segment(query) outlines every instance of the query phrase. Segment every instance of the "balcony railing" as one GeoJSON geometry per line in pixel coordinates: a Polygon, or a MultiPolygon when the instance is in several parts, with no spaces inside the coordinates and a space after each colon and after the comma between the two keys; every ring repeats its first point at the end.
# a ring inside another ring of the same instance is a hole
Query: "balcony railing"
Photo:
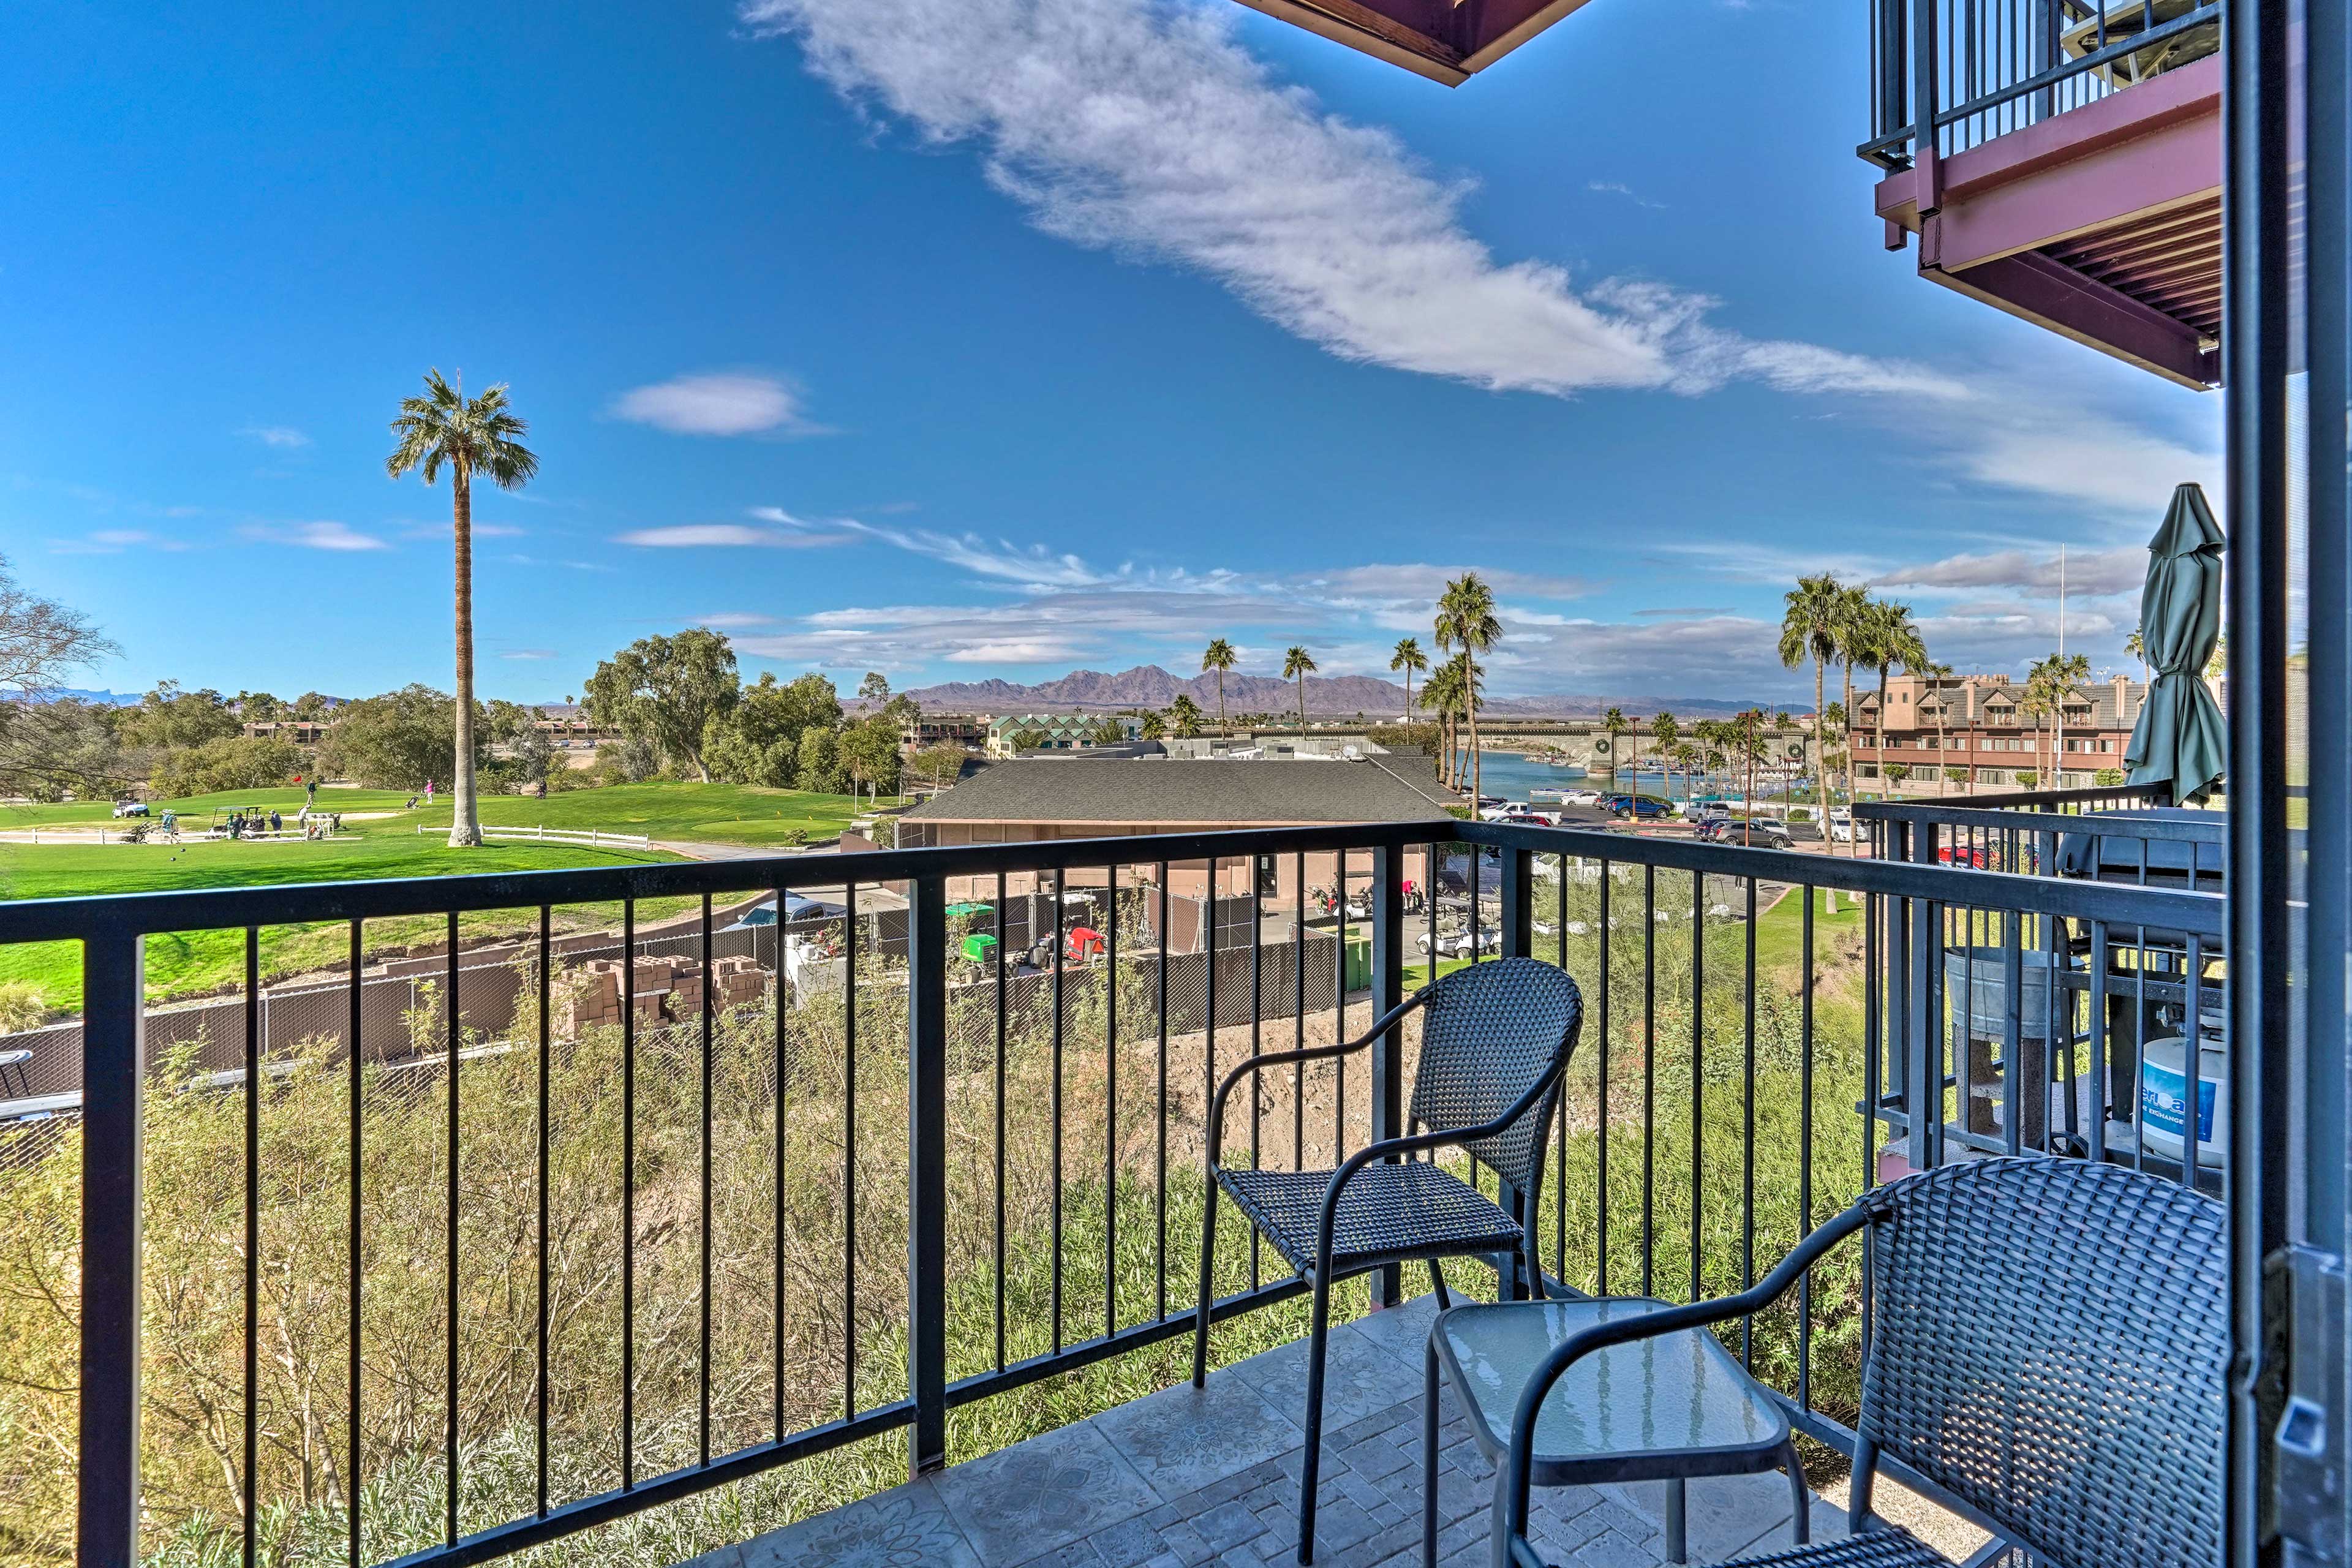
{"type": "Polygon", "coordinates": [[[1871,0],[1869,48],[1872,129],[1858,155],[1889,169],[1911,166],[1922,142],[1921,121],[1933,125],[1935,151],[1948,156],[2095,100],[2218,49],[2221,6],[2217,0],[1871,0]]]}
{"type": "MultiPolygon", "coordinates": [[[[717,1545],[646,1512],[740,1482],[767,1523],[871,1489],[881,1468],[933,1469],[1181,1375],[1171,1342],[1191,1333],[1203,1110],[1217,1073],[1250,1053],[1345,1037],[1445,966],[1503,952],[1560,963],[1583,984],[1589,1017],[1559,1122],[1549,1194],[1486,1189],[1534,1218],[1548,1270],[1575,1290],[1694,1296],[1740,1289],[1885,1168],[2042,1142],[2047,1083],[2090,1083],[2081,1152],[2115,1158],[2111,958],[2177,932],[2200,1004],[2221,932],[2219,892],[2054,875],[2069,816],[1860,806],[1887,854],[1867,860],[1575,830],[1422,824],[997,846],[0,905],[0,942],[79,943],[84,999],[76,1087],[0,1135],[0,1312],[22,1378],[0,1395],[33,1469],[0,1505],[11,1538],[89,1563],[286,1558],[471,1563],[603,1526],[598,1559],[717,1545]],[[192,1034],[162,1032],[144,1005],[146,944],[226,941],[243,979],[192,1034]],[[370,929],[414,942],[421,916],[446,944],[388,1005],[370,929]],[[264,956],[285,938],[303,958],[301,1029],[268,1026],[264,956]],[[781,927],[725,920],[750,899],[772,899],[781,927]]],[[[1226,1150],[1309,1169],[1397,1131],[1418,1037],[1410,1023],[1359,1057],[1276,1076],[1226,1131],[1226,1150]]],[[[1851,1450],[1862,1331],[1856,1262],[1825,1261],[1790,1308],[1735,1325],[1731,1342],[1813,1438],[1851,1450]]],[[[1295,1334],[1294,1280],[1227,1226],[1213,1310],[1228,1354],[1295,1334]]],[[[2191,989],[2147,959],[2129,981],[2141,1003],[2179,1005],[2191,989]]],[[[1346,1311],[1397,1302],[1407,1283],[1388,1269],[1346,1311]]]]}

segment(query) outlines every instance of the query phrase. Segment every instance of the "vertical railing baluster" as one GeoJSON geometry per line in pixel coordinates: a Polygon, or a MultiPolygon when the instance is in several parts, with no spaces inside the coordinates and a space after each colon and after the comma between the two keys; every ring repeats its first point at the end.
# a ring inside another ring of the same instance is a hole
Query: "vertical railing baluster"
{"type": "MultiPolygon", "coordinates": [[[[1498,943],[1501,956],[1510,958],[1532,957],[1533,896],[1531,858],[1527,851],[1514,845],[1497,848],[1498,943]]],[[[1502,1300],[1526,1300],[1537,1283],[1526,1277],[1529,1266],[1526,1253],[1534,1250],[1532,1239],[1525,1250],[1496,1255],[1502,1300]]],[[[1520,1223],[1523,1233],[1531,1237],[1537,1216],[1529,1206],[1537,1194],[1520,1191],[1496,1171],[1496,1203],[1520,1223]]]]}
{"type": "MultiPolygon", "coordinates": [[[[1555,1167],[1555,1277],[1564,1284],[1568,1277],[1565,1257],[1567,1163],[1568,1147],[1565,1079],[1554,1111],[1558,1140],[1555,1167]]],[[[1557,967],[1568,973],[1568,902],[1569,858],[1564,851],[1556,857],[1558,889],[1556,923],[1557,967]]]]}
{"type": "MultiPolygon", "coordinates": [[[[995,979],[994,1010],[993,1115],[994,1182],[993,1186],[993,1358],[995,1369],[1003,1371],[1006,1363],[1006,1207],[1007,1037],[1006,879],[1004,871],[997,871],[995,915],[998,939],[993,951],[995,979]]],[[[1034,898],[1030,902],[1031,917],[1024,923],[1024,937],[1034,938],[1034,898]]]]}
{"type": "MultiPolygon", "coordinates": [[[[1403,847],[1383,845],[1373,848],[1370,888],[1372,1013],[1376,1020],[1402,1001],[1405,962],[1405,918],[1402,904],[1402,871],[1406,857],[1403,847]]],[[[1371,1041],[1370,1076],[1370,1139],[1375,1142],[1398,1136],[1402,1132],[1402,1029],[1392,1026],[1371,1041]]],[[[1400,1269],[1391,1263],[1373,1270],[1370,1290],[1376,1307],[1393,1307],[1402,1300],[1400,1269]]]]}
{"type": "Polygon", "coordinates": [[[1692,945],[1691,1121],[1690,1191],[1690,1300],[1703,1300],[1704,1088],[1705,1022],[1704,961],[1706,921],[1704,872],[1694,870],[1692,876],[1691,942],[1692,945]]]}
{"type": "Polygon", "coordinates": [[[1596,1157],[1596,1295],[1610,1294],[1608,1251],[1610,1213],[1608,1138],[1611,1117],[1610,1088],[1612,963],[1611,906],[1613,865],[1606,858],[1599,861],[1597,921],[1598,1016],[1599,1027],[1596,1103],[1597,1118],[1596,1157]]]}
{"type": "Polygon", "coordinates": [[[1118,867],[1115,862],[1106,867],[1108,910],[1106,931],[1106,1131],[1105,1169],[1105,1338],[1117,1332],[1117,1209],[1118,1205],[1117,1163],[1118,931],[1118,867]]]}
{"type": "Polygon", "coordinates": [[[550,1385],[549,1329],[550,1316],[549,1268],[551,1055],[551,908],[540,906],[536,974],[538,1043],[536,1112],[535,1349],[534,1416],[535,1429],[534,1511],[544,1518],[548,1508],[549,1452],[548,1431],[550,1385]]]}
{"type": "Polygon", "coordinates": [[[858,935],[857,883],[845,880],[844,971],[845,1048],[842,1111],[843,1140],[844,1339],[844,1416],[855,1415],[858,1409],[856,1386],[857,1335],[856,1239],[857,1207],[856,1148],[857,1067],[858,935]]]}
{"type": "Polygon", "coordinates": [[[940,1470],[946,1465],[948,1119],[948,945],[945,884],[941,875],[929,871],[912,880],[908,921],[908,1247],[907,1386],[915,1411],[909,1432],[908,1460],[910,1478],[940,1470]]]}
{"type": "MultiPolygon", "coordinates": [[[[2023,1003],[2021,913],[2005,913],[1999,923],[2002,935],[2003,993],[2005,1005],[2002,1079],[2006,1152],[2013,1156],[2022,1152],[2025,1078],[2022,1020],[2023,1003]]],[[[2047,1152],[2048,1053],[2055,1045],[2045,1037],[2043,1056],[2038,1070],[2032,1074],[2032,1089],[2039,1101],[2032,1119],[2044,1133],[2035,1152],[2047,1152]]],[[[1972,976],[1969,983],[1968,1012],[1974,1014],[1975,993],[1972,976]]]]}
{"type": "Polygon", "coordinates": [[[623,1490],[635,1488],[634,1413],[635,1409],[635,1158],[636,952],[634,898],[623,900],[623,936],[621,953],[623,986],[623,1114],[621,1290],[623,1317],[620,1444],[623,1490]]]}
{"type": "MultiPolygon", "coordinates": [[[[1349,935],[1349,849],[1343,848],[1336,853],[1336,939],[1333,950],[1334,1044],[1349,1039],[1346,978],[1349,935]]],[[[1332,1059],[1334,1099],[1332,1162],[1335,1166],[1349,1150],[1346,1135],[1346,1057],[1332,1059]]]]}
{"type": "Polygon", "coordinates": [[[712,1402],[710,1368],[712,1346],[713,1110],[715,1004],[717,980],[713,965],[712,896],[706,890],[700,900],[700,969],[701,982],[699,1121],[699,1321],[698,1438],[699,1461],[707,1466],[710,1459],[712,1402]]]}
{"type": "MultiPolygon", "coordinates": [[[[1305,1048],[1305,1009],[1307,919],[1306,858],[1303,850],[1294,852],[1294,887],[1295,934],[1293,947],[1294,1050],[1305,1048]]],[[[1294,1086],[1293,1109],[1294,1171],[1304,1170],[1304,1118],[1306,1063],[1296,1062],[1293,1068],[1294,1086]]]]}
{"type": "Polygon", "coordinates": [[[1643,863],[1643,1087],[1642,1227],[1642,1296],[1654,1294],[1654,1238],[1655,1028],[1655,862],[1643,863]]]}
{"type": "Polygon", "coordinates": [[[245,932],[245,966],[244,1199],[243,1441],[240,1493],[242,1513],[241,1556],[244,1568],[255,1568],[257,1555],[258,1428],[258,1307],[260,1081],[264,1058],[260,1002],[258,928],[247,927],[245,932]]]}
{"type": "MultiPolygon", "coordinates": [[[[1262,1055],[1263,984],[1262,945],[1264,919],[1263,890],[1266,862],[1264,857],[1254,854],[1250,858],[1250,996],[1249,1056],[1253,1060],[1262,1055]]],[[[1246,1087],[1249,1093],[1252,1170],[1262,1168],[1262,1093],[1255,1074],[1246,1087]]],[[[1245,1233],[1249,1254],[1251,1288],[1255,1290],[1261,1283],[1262,1248],[1254,1227],[1245,1233]]]]}
{"type": "MultiPolygon", "coordinates": [[[[1800,1160],[1799,1179],[1800,1243],[1812,1233],[1812,1184],[1814,1038],[1814,914],[1817,893],[1810,882],[1798,889],[1804,900],[1801,918],[1800,1160]]],[[[1811,1270],[1808,1268],[1799,1281],[1799,1331],[1798,1402],[1801,1410],[1811,1411],[1811,1270]]],[[[1865,1103],[1862,1121],[1866,1132],[1876,1109],[1865,1103]]]]}
{"type": "Polygon", "coordinates": [[[1166,1207],[1168,1127],[1170,901],[1170,864],[1162,859],[1157,864],[1158,955],[1156,980],[1157,1047],[1155,1153],[1155,1229],[1156,1319],[1165,1321],[1168,1312],[1167,1275],[1167,1212],[1166,1207]]]}
{"type": "MultiPolygon", "coordinates": [[[[1754,1283],[1757,1052],[1757,944],[1758,893],[1756,878],[1746,878],[1745,946],[1743,976],[1744,1015],[1742,1218],[1741,1289],[1745,1290],[1754,1283]]],[[[1753,1312],[1743,1316],[1741,1351],[1743,1367],[1752,1367],[1753,1312]]]]}
{"type": "Polygon", "coordinates": [[[447,963],[446,967],[446,1174],[445,1270],[446,1329],[446,1350],[445,1471],[446,1477],[445,1542],[454,1546],[457,1534],[460,1478],[458,1447],[459,1417],[459,1352],[460,1060],[462,1036],[458,913],[452,909],[446,916],[447,963]]]}
{"type": "Polygon", "coordinates": [[[1064,1344],[1064,1205],[1065,1153],[1063,1143],[1065,930],[1063,893],[1066,885],[1066,868],[1056,868],[1054,876],[1051,968],[1050,1067],[1049,1105],[1052,1161],[1050,1183],[1050,1250],[1049,1315],[1052,1349],[1058,1353],[1064,1344]]]}
{"type": "Polygon", "coordinates": [[[350,924],[347,979],[349,1097],[348,1101],[348,1289],[350,1304],[347,1352],[348,1444],[344,1481],[347,1513],[347,1557],[349,1568],[360,1568],[362,1553],[363,1459],[362,1448],[362,1361],[363,1239],[362,1213],[363,1097],[362,1032],[362,923],[356,919],[350,924]]]}
{"type": "Polygon", "coordinates": [[[775,1441],[784,1438],[786,1374],[785,1240],[787,1226],[786,1180],[788,1147],[789,1070],[787,1026],[790,1004],[787,957],[789,890],[780,879],[774,889],[776,913],[773,984],[773,1161],[772,1309],[772,1424],[775,1441]]]}

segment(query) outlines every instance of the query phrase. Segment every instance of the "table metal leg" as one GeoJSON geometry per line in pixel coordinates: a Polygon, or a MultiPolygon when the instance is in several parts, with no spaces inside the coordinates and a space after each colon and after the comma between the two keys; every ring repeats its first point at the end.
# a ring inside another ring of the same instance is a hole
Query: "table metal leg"
{"type": "Polygon", "coordinates": [[[1804,1479],[1799,1456],[1792,1437],[1782,1446],[1780,1462],[1790,1482],[1792,1496],[1792,1544],[1799,1546],[1809,1544],[1811,1497],[1804,1479]]]}
{"type": "Polygon", "coordinates": [[[1439,1426],[1438,1406],[1439,1386],[1439,1364],[1433,1335],[1425,1345],[1423,1426],[1423,1568],[1435,1568],[1438,1527],[1437,1502],[1439,1426]]]}
{"type": "Polygon", "coordinates": [[[1665,1525],[1665,1553],[1668,1561],[1679,1564],[1688,1563],[1686,1537],[1686,1482],[1677,1478],[1668,1481],[1665,1525]]]}

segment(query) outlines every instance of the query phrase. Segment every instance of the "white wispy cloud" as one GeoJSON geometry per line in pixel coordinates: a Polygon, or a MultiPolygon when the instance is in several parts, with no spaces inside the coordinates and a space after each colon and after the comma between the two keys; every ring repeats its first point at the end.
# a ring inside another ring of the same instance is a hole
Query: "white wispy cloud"
{"type": "Polygon", "coordinates": [[[1183,266],[1213,279],[1265,318],[1341,358],[1452,378],[1490,389],[1565,394],[1590,387],[1658,387],[1693,394],[1743,378],[1793,391],[1954,395],[1948,380],[1919,367],[1805,343],[1753,340],[1709,323],[1714,300],[1653,282],[1608,279],[1580,289],[1564,268],[1539,260],[1500,261],[1459,220],[1467,184],[1426,170],[1391,133],[1325,112],[1305,90],[1282,86],[1234,40],[1223,8],[1133,0],[746,0],[741,14],[754,29],[798,37],[812,68],[846,97],[914,128],[929,142],[979,146],[992,184],[1024,206],[1039,228],[1083,246],[1183,266]]]}
{"type": "Polygon", "coordinates": [[[2125,547],[2071,551],[2063,559],[2058,550],[2015,550],[1949,555],[1939,560],[1896,567],[1873,576],[1874,587],[1939,592],[2004,588],[2055,596],[2063,584],[2072,595],[2137,594],[2145,580],[2149,560],[2146,548],[2125,547]]]}
{"type": "Polygon", "coordinates": [[[776,376],[746,373],[714,373],[684,375],[626,391],[614,400],[610,410],[615,416],[680,435],[734,437],[770,433],[806,436],[819,431],[804,418],[803,399],[796,388],[776,376]]]}
{"type": "Polygon", "coordinates": [[[1621,196],[1642,207],[1656,210],[1664,210],[1665,204],[1644,198],[1631,186],[1621,182],[1594,180],[1588,182],[1587,188],[1591,193],[1621,196]]]}
{"type": "Polygon", "coordinates": [[[59,554],[119,554],[134,548],[154,548],[175,550],[183,547],[174,542],[161,540],[142,530],[99,530],[75,539],[54,539],[49,542],[50,552],[59,554]]]}
{"type": "Polygon", "coordinates": [[[736,522],[670,525],[630,531],[616,536],[615,542],[647,548],[802,548],[845,542],[843,535],[816,533],[790,528],[759,527],[736,522]]]}
{"type": "Polygon", "coordinates": [[[306,447],[311,444],[311,438],[299,428],[281,425],[244,426],[237,434],[273,448],[287,450],[306,447]]]}
{"type": "Polygon", "coordinates": [[[556,650],[541,648],[521,648],[503,651],[498,656],[502,659],[522,661],[539,661],[551,660],[559,657],[556,650]]]}
{"type": "Polygon", "coordinates": [[[341,521],[322,521],[285,524],[248,524],[239,530],[241,535],[257,542],[331,552],[367,552],[385,550],[391,547],[382,539],[355,531],[341,521]]]}

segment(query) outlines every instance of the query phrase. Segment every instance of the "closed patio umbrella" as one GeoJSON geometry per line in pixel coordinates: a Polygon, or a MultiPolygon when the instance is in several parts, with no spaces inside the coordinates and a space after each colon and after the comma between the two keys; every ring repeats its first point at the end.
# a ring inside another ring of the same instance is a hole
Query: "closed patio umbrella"
{"type": "Polygon", "coordinates": [[[2140,631],[2147,655],[2156,673],[2125,755],[2129,785],[2149,787],[2161,805],[2200,805],[2221,779],[2226,766],[2226,731],[2220,708],[2201,678],[2220,637],[2222,536],[2200,486],[2186,482],[2177,489],[2165,520],[2149,545],[2151,560],[2143,593],[2140,631]]]}

